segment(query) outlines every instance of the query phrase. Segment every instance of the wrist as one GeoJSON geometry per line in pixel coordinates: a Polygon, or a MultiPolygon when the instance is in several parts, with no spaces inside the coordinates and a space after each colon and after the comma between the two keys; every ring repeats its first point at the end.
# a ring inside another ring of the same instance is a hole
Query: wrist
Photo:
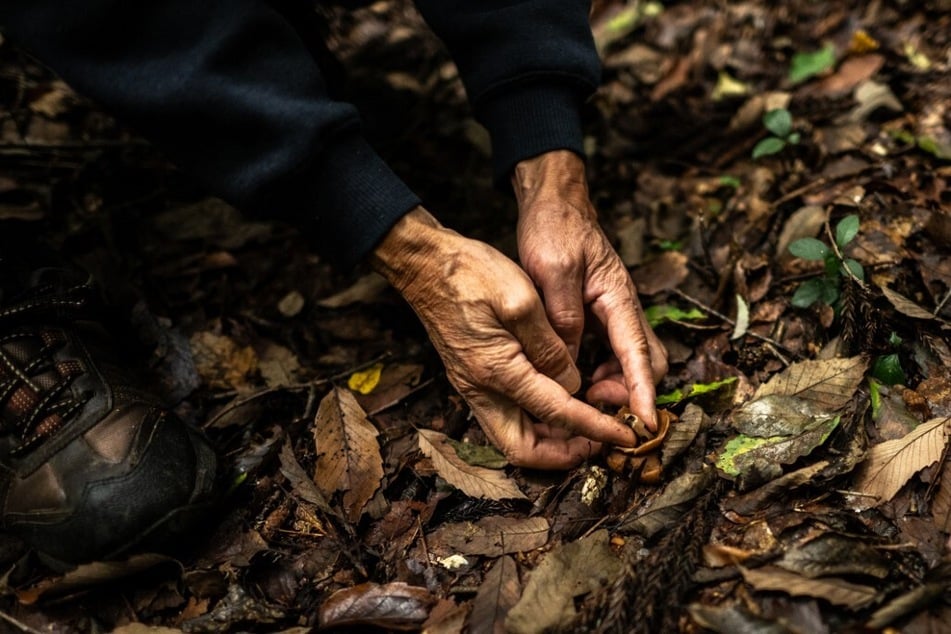
{"type": "Polygon", "coordinates": [[[552,202],[559,201],[580,204],[588,202],[588,189],[584,161],[574,152],[567,150],[555,150],[522,161],[516,164],[511,177],[512,186],[521,212],[540,202],[552,202]]]}
{"type": "Polygon", "coordinates": [[[437,249],[444,239],[444,235],[447,231],[432,215],[421,206],[417,206],[405,215],[392,227],[372,253],[370,259],[371,267],[383,276],[399,291],[404,291],[427,265],[437,257],[437,249]]]}

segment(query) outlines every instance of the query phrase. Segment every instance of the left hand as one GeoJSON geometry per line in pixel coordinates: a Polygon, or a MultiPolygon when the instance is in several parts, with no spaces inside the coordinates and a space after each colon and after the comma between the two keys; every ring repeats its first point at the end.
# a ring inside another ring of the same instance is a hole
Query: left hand
{"type": "Polygon", "coordinates": [[[596,369],[593,385],[587,393],[588,399],[626,406],[656,431],[655,384],[667,373],[667,352],[647,324],[629,273],[598,224],[596,211],[590,201],[583,160],[571,151],[554,151],[521,162],[516,166],[512,180],[519,207],[518,248],[522,266],[542,292],[549,321],[576,361],[584,326],[585,307],[589,308],[606,333],[615,357],[596,369]]]}

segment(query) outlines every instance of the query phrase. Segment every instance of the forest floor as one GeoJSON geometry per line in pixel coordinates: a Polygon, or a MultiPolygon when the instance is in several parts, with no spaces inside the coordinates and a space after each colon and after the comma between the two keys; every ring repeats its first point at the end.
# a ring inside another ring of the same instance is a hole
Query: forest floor
{"type": "MultiPolygon", "coordinates": [[[[784,632],[951,632],[951,460],[947,460],[951,415],[951,8],[948,2],[618,2],[596,1],[592,24],[604,62],[604,83],[585,111],[592,196],[670,356],[670,372],[658,387],[659,404],[678,418],[655,449],[619,464],[600,457],[570,472],[543,473],[507,467],[446,381],[442,366],[411,310],[369,271],[334,272],[286,225],[243,217],[190,182],[149,146],[6,42],[0,46],[0,229],[15,219],[97,275],[114,303],[130,316],[135,346],[162,394],[181,416],[204,428],[220,451],[227,496],[194,545],[173,555],[146,554],[56,574],[8,538],[1,543],[0,632],[305,632],[314,627],[443,632],[784,632]]],[[[346,94],[362,108],[374,144],[444,223],[513,254],[515,204],[491,186],[486,135],[471,118],[452,62],[407,2],[384,0],[354,12],[324,11],[325,37],[350,74],[346,94]]],[[[584,345],[579,366],[587,377],[608,352],[594,336],[584,345]]]]}

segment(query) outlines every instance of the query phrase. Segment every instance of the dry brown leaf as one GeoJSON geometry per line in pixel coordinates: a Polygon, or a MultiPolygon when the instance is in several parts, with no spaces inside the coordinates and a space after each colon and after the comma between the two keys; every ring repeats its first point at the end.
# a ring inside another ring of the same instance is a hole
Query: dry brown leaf
{"type": "Polygon", "coordinates": [[[474,599],[469,626],[469,634],[505,634],[505,620],[508,613],[518,601],[521,594],[521,589],[515,560],[509,556],[500,557],[486,575],[474,599]]]}
{"type": "Polygon", "coordinates": [[[334,592],[321,606],[319,612],[319,621],[321,628],[352,626],[358,625],[379,627],[384,629],[415,630],[425,621],[436,599],[426,588],[411,586],[402,582],[395,582],[384,585],[366,583],[334,592]]]}
{"type": "Polygon", "coordinates": [[[621,533],[636,532],[648,537],[673,524],[684,514],[686,504],[708,490],[710,484],[715,478],[714,470],[705,464],[699,472],[686,472],[670,482],[658,496],[652,500],[651,504],[639,514],[623,523],[616,529],[621,533]]]}
{"type": "Polygon", "coordinates": [[[600,588],[602,584],[614,580],[621,570],[621,562],[608,546],[608,532],[601,530],[588,537],[558,547],[551,551],[532,572],[521,598],[509,613],[505,623],[506,631],[515,634],[535,634],[552,631],[557,625],[569,622],[576,615],[575,598],[600,588]]]}
{"type": "Polygon", "coordinates": [[[693,442],[707,418],[702,408],[690,402],[686,407],[678,422],[670,428],[662,449],[661,460],[662,465],[666,467],[670,465],[674,459],[689,447],[693,442]]]}
{"type": "Polygon", "coordinates": [[[231,337],[208,331],[194,333],[189,340],[189,344],[197,370],[204,383],[214,388],[246,391],[252,388],[250,379],[258,371],[258,358],[252,346],[241,346],[231,337]]]}
{"type": "Polygon", "coordinates": [[[881,289],[886,298],[899,313],[917,319],[931,320],[935,318],[934,314],[901,294],[894,291],[886,287],[882,287],[881,289]]]}
{"type": "Polygon", "coordinates": [[[948,428],[951,417],[942,417],[927,421],[902,438],[883,442],[871,448],[859,471],[853,489],[867,496],[858,500],[857,507],[866,508],[889,501],[914,474],[934,463],[941,458],[948,439],[948,428]]]}
{"type": "Polygon", "coordinates": [[[524,495],[518,488],[515,482],[507,477],[503,471],[469,465],[458,456],[444,434],[430,430],[420,429],[419,434],[419,447],[423,454],[431,459],[438,475],[451,485],[472,497],[496,500],[509,499],[525,499],[524,495]]]}
{"type": "Polygon", "coordinates": [[[181,564],[175,560],[163,555],[151,553],[132,555],[128,560],[95,562],[81,565],[59,577],[45,579],[23,590],[16,590],[16,596],[21,604],[31,605],[43,598],[75,593],[89,588],[123,579],[163,565],[176,568],[177,574],[181,575],[181,564]]]}
{"type": "Polygon", "coordinates": [[[352,523],[358,520],[365,506],[379,487],[383,476],[383,463],[377,438],[379,432],[370,422],[350,391],[335,387],[321,402],[315,420],[314,434],[317,456],[317,462],[314,480],[321,492],[329,499],[335,491],[344,491],[343,504],[346,516],[352,523]]]}
{"type": "Polygon", "coordinates": [[[935,493],[931,509],[932,516],[936,527],[940,530],[947,534],[951,534],[951,460],[946,460],[942,469],[940,483],[935,493]]]}
{"type": "Polygon", "coordinates": [[[814,579],[790,572],[776,566],[766,566],[753,569],[740,568],[745,581],[757,590],[783,592],[792,596],[806,596],[827,601],[854,610],[862,607],[875,599],[878,593],[874,587],[856,584],[832,577],[814,579]]]}
{"type": "Polygon", "coordinates": [[[719,606],[705,605],[698,603],[688,605],[688,610],[691,617],[697,624],[711,631],[723,634],[788,634],[791,630],[780,623],[771,621],[761,616],[757,616],[739,604],[732,604],[719,606]]]}
{"type": "Polygon", "coordinates": [[[864,357],[858,356],[849,358],[822,360],[809,360],[794,364],[759,387],[754,395],[753,400],[774,394],[796,396],[832,413],[843,407],[853,396],[855,391],[865,376],[867,361],[864,357]]]}
{"type": "Polygon", "coordinates": [[[458,554],[467,555],[483,555],[496,557],[511,553],[531,551],[547,544],[550,527],[548,520],[542,517],[524,518],[509,518],[497,516],[490,516],[475,522],[461,522],[445,524],[427,536],[429,550],[440,557],[458,554]]]}
{"type": "Polygon", "coordinates": [[[790,215],[782,229],[777,242],[777,258],[780,263],[786,263],[796,258],[788,250],[789,245],[796,240],[807,237],[815,237],[821,229],[826,219],[826,212],[821,206],[813,205],[808,205],[802,207],[790,215]]]}
{"type": "Polygon", "coordinates": [[[689,273],[687,266],[687,255],[677,251],[667,251],[636,268],[632,273],[632,278],[640,294],[651,295],[676,288],[686,279],[689,273]]]}
{"type": "Polygon", "coordinates": [[[289,441],[283,445],[279,458],[281,472],[287,479],[291,486],[292,493],[301,499],[314,505],[327,514],[337,515],[311,479],[297,460],[289,441]]]}
{"type": "Polygon", "coordinates": [[[868,80],[884,66],[885,58],[877,53],[846,58],[835,73],[824,78],[816,84],[814,90],[809,91],[825,96],[833,97],[842,96],[851,91],[862,82],[868,80]]]}

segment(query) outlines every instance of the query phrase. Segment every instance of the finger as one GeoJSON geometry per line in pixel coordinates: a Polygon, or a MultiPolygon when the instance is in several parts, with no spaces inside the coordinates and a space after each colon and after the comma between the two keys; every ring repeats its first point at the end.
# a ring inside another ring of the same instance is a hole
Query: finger
{"type": "Polygon", "coordinates": [[[600,449],[600,445],[585,438],[577,437],[564,439],[544,435],[547,429],[533,423],[524,411],[503,395],[483,395],[469,400],[473,412],[491,441],[503,452],[510,463],[516,466],[543,469],[569,469],[584,461],[600,449]]]}
{"type": "Polygon", "coordinates": [[[582,294],[582,280],[581,271],[560,275],[553,275],[535,279],[541,289],[548,319],[557,335],[565,342],[572,360],[577,360],[579,350],[584,327],[584,306],[582,294]]]}
{"type": "Polygon", "coordinates": [[[581,388],[581,377],[565,343],[552,328],[538,297],[532,291],[532,297],[520,301],[516,298],[510,300],[511,306],[503,307],[499,316],[506,329],[518,340],[527,359],[536,370],[553,379],[569,393],[576,393],[581,388]]]}
{"type": "Polygon", "coordinates": [[[595,315],[605,326],[610,344],[621,365],[629,395],[629,405],[632,412],[644,420],[650,430],[655,431],[657,427],[655,407],[655,393],[650,348],[645,330],[637,313],[639,308],[634,297],[620,298],[616,295],[600,297],[593,302],[592,309],[595,315]]]}
{"type": "Polygon", "coordinates": [[[593,403],[602,403],[618,407],[629,405],[630,393],[625,384],[624,385],[623,375],[613,375],[613,376],[595,383],[586,391],[586,400],[593,403]]]}
{"type": "Polygon", "coordinates": [[[630,428],[611,416],[600,412],[592,406],[574,398],[552,379],[535,371],[522,355],[516,358],[498,373],[500,381],[497,388],[515,403],[529,412],[541,422],[567,429],[575,434],[592,440],[625,446],[634,446],[637,440],[630,428]]]}
{"type": "Polygon", "coordinates": [[[592,376],[592,381],[597,382],[602,380],[609,376],[617,374],[623,375],[623,370],[620,363],[616,357],[612,356],[612,358],[598,366],[595,370],[592,376]]]}

